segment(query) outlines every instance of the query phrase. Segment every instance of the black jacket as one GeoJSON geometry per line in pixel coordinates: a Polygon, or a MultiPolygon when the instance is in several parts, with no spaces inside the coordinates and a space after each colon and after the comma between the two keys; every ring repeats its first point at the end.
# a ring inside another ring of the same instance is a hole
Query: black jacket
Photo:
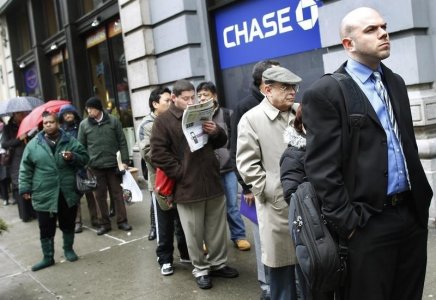
{"type": "Polygon", "coordinates": [[[239,182],[241,184],[244,193],[250,192],[251,186],[244,183],[237,169],[236,164],[236,156],[237,138],[238,134],[237,127],[241,118],[247,111],[256,106],[263,100],[265,96],[259,91],[259,88],[253,85],[251,88],[251,93],[241,100],[237,105],[233,112],[231,120],[230,150],[231,157],[231,161],[239,182]]]}
{"type": "Polygon", "coordinates": [[[305,137],[297,133],[293,127],[289,127],[286,132],[285,138],[288,143],[288,147],[284,152],[280,160],[280,177],[283,189],[284,199],[289,205],[292,194],[296,191],[299,184],[306,180],[306,176],[304,168],[304,163],[306,147],[306,141],[305,137]]]}
{"type": "MultiPolygon", "coordinates": [[[[384,130],[374,110],[368,100],[368,111],[366,121],[360,130],[358,155],[352,158],[348,157],[349,151],[344,145],[349,145],[348,116],[344,106],[344,98],[337,81],[329,76],[324,76],[313,84],[303,95],[303,105],[304,125],[307,131],[307,144],[305,168],[308,179],[313,185],[319,198],[323,204],[322,209],[324,214],[339,234],[346,238],[356,228],[363,228],[368,222],[371,216],[381,212],[386,198],[388,179],[387,175],[388,161],[387,138],[384,130]],[[355,184],[354,194],[350,195],[346,189],[343,169],[356,161],[355,184]]],[[[417,219],[423,227],[427,228],[430,202],[433,194],[420,161],[414,131],[408,95],[404,80],[381,63],[387,90],[389,94],[402,138],[404,155],[409,175],[414,209],[417,215],[417,219]]],[[[345,73],[345,64],[336,72],[345,73]]]]}

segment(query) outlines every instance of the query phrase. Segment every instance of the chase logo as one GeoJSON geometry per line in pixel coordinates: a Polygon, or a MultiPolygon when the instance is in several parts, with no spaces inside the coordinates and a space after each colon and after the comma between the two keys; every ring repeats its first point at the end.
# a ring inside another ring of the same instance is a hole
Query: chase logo
{"type": "Polygon", "coordinates": [[[253,0],[223,8],[215,13],[216,30],[221,66],[224,69],[264,59],[277,57],[319,48],[320,44],[318,21],[318,6],[315,0],[253,0]]]}
{"type": "Polygon", "coordinates": [[[318,19],[318,7],[314,0],[300,0],[296,10],[296,19],[300,27],[304,30],[308,30],[312,29],[315,25],[318,19]],[[305,19],[303,10],[307,8],[311,9],[310,10],[310,17],[309,19],[305,19]]]}

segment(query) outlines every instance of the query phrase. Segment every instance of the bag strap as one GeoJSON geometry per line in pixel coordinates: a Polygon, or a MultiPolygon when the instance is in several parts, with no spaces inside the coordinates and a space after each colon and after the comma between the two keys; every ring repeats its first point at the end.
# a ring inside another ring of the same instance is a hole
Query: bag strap
{"type": "MultiPolygon", "coordinates": [[[[351,161],[344,172],[347,179],[345,183],[349,193],[353,194],[355,187],[355,173],[357,162],[356,156],[357,157],[359,150],[360,129],[365,123],[367,116],[367,101],[365,95],[348,73],[335,73],[325,75],[329,75],[339,83],[344,100],[344,104],[348,117],[348,125],[350,132],[351,145],[349,158],[351,161]]],[[[347,240],[339,237],[339,256],[341,260],[341,266],[346,267],[345,263],[348,256],[348,249],[347,240]]]]}
{"type": "Polygon", "coordinates": [[[366,120],[367,114],[367,103],[365,94],[361,90],[351,77],[350,75],[341,73],[334,73],[332,74],[328,74],[338,82],[345,100],[344,103],[346,111],[348,115],[348,122],[350,133],[351,142],[350,157],[352,159],[352,163],[348,164],[348,168],[345,170],[346,178],[349,178],[346,182],[347,189],[351,195],[355,188],[355,178],[354,178],[357,162],[356,158],[358,154],[359,146],[360,130],[366,120]]]}

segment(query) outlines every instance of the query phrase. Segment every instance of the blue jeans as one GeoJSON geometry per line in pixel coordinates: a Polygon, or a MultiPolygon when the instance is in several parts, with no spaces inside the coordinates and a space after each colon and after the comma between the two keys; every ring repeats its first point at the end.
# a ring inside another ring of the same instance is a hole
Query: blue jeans
{"type": "Polygon", "coordinates": [[[227,210],[227,219],[230,231],[231,236],[231,240],[234,241],[241,239],[245,239],[246,236],[244,223],[242,219],[238,205],[238,184],[236,174],[232,171],[231,171],[221,175],[221,180],[225,191],[227,210]]]}

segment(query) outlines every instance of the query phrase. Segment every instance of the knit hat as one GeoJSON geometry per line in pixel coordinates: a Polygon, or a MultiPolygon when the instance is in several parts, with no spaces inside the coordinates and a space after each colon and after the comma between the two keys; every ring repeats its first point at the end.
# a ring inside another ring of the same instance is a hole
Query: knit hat
{"type": "Polygon", "coordinates": [[[100,99],[96,97],[90,97],[86,102],[85,107],[88,108],[94,108],[98,110],[103,111],[103,107],[100,99]]]}
{"type": "Polygon", "coordinates": [[[288,84],[297,84],[301,82],[302,80],[301,78],[287,69],[282,67],[276,66],[277,67],[272,67],[264,71],[262,75],[262,79],[266,82],[270,81],[271,82],[276,82],[288,84]]]}

